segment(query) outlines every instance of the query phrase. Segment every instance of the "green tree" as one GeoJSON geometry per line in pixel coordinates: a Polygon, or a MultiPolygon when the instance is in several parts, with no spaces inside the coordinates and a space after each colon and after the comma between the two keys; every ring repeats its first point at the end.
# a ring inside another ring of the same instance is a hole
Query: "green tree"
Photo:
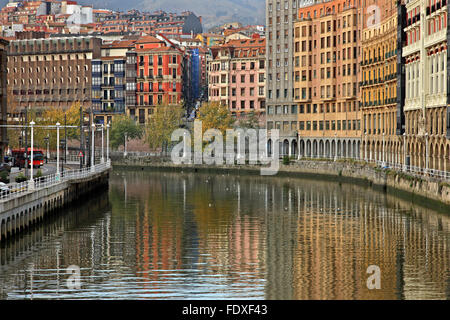
{"type": "Polygon", "coordinates": [[[224,136],[226,131],[226,130],[232,128],[235,122],[229,111],[227,107],[220,104],[216,102],[211,102],[205,103],[199,108],[198,119],[202,121],[202,135],[209,129],[218,129],[224,136]]]}
{"type": "Polygon", "coordinates": [[[125,141],[126,136],[127,140],[138,139],[142,137],[143,131],[140,125],[135,122],[134,120],[124,115],[122,115],[114,118],[111,129],[110,134],[110,139],[111,147],[115,149],[123,145],[125,141]]]}
{"type": "MultiPolygon", "coordinates": [[[[80,132],[79,128],[80,122],[80,109],[81,105],[80,102],[74,102],[69,109],[65,110],[56,107],[52,107],[44,111],[41,117],[34,116],[33,120],[35,121],[36,125],[54,126],[58,121],[61,125],[60,130],[60,139],[64,139],[64,123],[68,126],[76,126],[76,128],[67,128],[67,140],[80,140],[80,132]]],[[[57,142],[57,131],[54,129],[41,128],[37,127],[34,131],[35,136],[36,146],[42,148],[46,147],[45,137],[49,136],[49,143],[50,149],[55,149],[57,142]]]]}
{"type": "Polygon", "coordinates": [[[147,123],[145,133],[146,141],[150,147],[150,148],[154,149],[161,148],[161,152],[168,151],[168,147],[171,141],[171,136],[173,131],[180,127],[182,123],[183,109],[181,106],[161,105],[156,108],[156,112],[152,116],[147,123]]]}

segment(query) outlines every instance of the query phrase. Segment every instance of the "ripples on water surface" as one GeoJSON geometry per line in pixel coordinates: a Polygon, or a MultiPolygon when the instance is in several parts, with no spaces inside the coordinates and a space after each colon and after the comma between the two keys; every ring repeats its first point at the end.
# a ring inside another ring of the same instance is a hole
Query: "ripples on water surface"
{"type": "Polygon", "coordinates": [[[16,240],[0,247],[0,299],[7,299],[299,299],[448,299],[450,295],[449,264],[450,216],[415,206],[406,201],[359,186],[288,178],[165,173],[115,172],[111,175],[110,190],[56,218],[16,240]],[[369,265],[379,265],[381,273],[381,290],[367,290],[367,269],[369,265]],[[81,267],[81,289],[68,289],[66,267],[73,265],[81,267]]]}

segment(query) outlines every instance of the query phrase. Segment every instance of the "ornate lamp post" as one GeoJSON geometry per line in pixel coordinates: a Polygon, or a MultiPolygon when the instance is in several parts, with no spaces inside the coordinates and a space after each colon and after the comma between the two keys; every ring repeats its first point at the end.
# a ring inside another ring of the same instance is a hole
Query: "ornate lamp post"
{"type": "Polygon", "coordinates": [[[58,122],[56,123],[57,133],[57,164],[56,175],[56,179],[59,180],[60,178],[60,132],[59,134],[60,127],[60,123],[58,122]]]}
{"type": "MultiPolygon", "coordinates": [[[[33,173],[34,165],[34,151],[33,153],[34,145],[34,128],[35,122],[33,121],[30,122],[31,132],[31,157],[30,164],[31,162],[30,168],[30,172],[29,189],[32,190],[34,189],[34,177],[33,173]]],[[[28,166],[28,162],[26,165],[28,166]]]]}

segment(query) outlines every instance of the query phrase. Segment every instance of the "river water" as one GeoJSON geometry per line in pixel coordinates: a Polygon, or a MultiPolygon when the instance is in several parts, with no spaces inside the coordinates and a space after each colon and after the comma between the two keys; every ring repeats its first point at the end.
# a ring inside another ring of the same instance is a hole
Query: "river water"
{"type": "Polygon", "coordinates": [[[109,189],[37,227],[15,240],[2,245],[0,249],[0,299],[450,299],[450,294],[450,215],[415,205],[408,201],[363,186],[293,178],[128,171],[112,171],[109,189]],[[367,284],[377,284],[377,274],[380,288],[369,289],[367,284]],[[70,265],[75,274],[67,273],[70,265]],[[376,266],[372,274],[368,266],[376,266]]]}

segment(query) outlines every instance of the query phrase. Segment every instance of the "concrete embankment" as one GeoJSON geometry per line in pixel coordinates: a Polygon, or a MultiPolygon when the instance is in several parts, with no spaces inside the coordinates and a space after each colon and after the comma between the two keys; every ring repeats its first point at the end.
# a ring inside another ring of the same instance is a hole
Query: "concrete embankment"
{"type": "Polygon", "coordinates": [[[20,233],[33,225],[42,221],[48,216],[61,211],[62,208],[75,201],[78,201],[95,193],[96,190],[108,188],[109,173],[109,169],[101,172],[90,175],[89,177],[69,180],[44,188],[24,193],[23,195],[7,200],[0,201],[0,242],[8,239],[20,233]]]}
{"type": "MultiPolygon", "coordinates": [[[[359,183],[394,194],[411,201],[434,208],[439,207],[450,214],[450,184],[439,179],[418,175],[380,168],[363,162],[343,161],[308,161],[296,161],[288,165],[281,165],[277,176],[295,177],[309,179],[323,179],[338,182],[353,183],[359,183]]],[[[230,166],[186,165],[176,165],[170,162],[123,159],[113,163],[113,168],[129,170],[160,170],[186,172],[220,173],[237,174],[252,174],[259,175],[261,167],[248,165],[230,166]]]]}

